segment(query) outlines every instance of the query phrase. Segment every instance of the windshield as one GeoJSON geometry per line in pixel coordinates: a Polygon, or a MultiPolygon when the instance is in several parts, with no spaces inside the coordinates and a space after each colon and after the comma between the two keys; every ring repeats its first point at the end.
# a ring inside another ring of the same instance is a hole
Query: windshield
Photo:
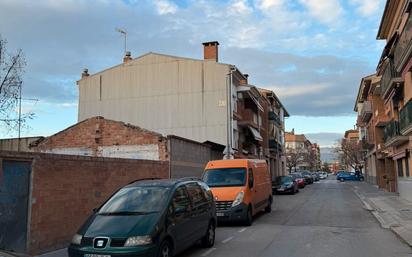
{"type": "Polygon", "coordinates": [[[215,187],[240,186],[244,186],[246,182],[246,169],[244,168],[223,168],[219,169],[212,169],[206,170],[206,171],[203,177],[203,181],[208,184],[209,187],[215,187]]]}
{"type": "Polygon", "coordinates": [[[163,207],[168,195],[169,188],[163,187],[128,187],[120,190],[105,203],[100,209],[98,213],[102,215],[108,214],[130,215],[135,214],[144,214],[156,212],[159,212],[163,207]]]}

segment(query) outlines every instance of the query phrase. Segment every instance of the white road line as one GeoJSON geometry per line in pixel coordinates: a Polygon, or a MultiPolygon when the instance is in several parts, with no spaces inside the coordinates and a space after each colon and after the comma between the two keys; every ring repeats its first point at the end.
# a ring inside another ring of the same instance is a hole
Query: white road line
{"type": "Polygon", "coordinates": [[[212,252],[216,250],[218,248],[211,248],[202,254],[201,253],[201,257],[202,255],[203,257],[208,255],[212,252]]]}
{"type": "Polygon", "coordinates": [[[238,231],[240,233],[244,232],[247,228],[243,228],[238,231]]]}
{"type": "Polygon", "coordinates": [[[222,241],[223,245],[224,244],[230,241],[235,237],[232,236],[222,241]]]}

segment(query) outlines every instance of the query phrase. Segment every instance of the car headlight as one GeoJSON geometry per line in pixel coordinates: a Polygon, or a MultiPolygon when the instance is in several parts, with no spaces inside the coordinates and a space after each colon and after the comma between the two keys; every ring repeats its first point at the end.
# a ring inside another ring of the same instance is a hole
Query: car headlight
{"type": "Polygon", "coordinates": [[[147,245],[152,243],[152,238],[149,236],[135,236],[133,237],[129,237],[125,243],[124,245],[125,247],[132,246],[136,246],[147,245]]]}
{"type": "Polygon", "coordinates": [[[81,243],[82,237],[83,236],[79,234],[75,234],[72,239],[71,243],[75,245],[80,245],[81,243]]]}
{"type": "Polygon", "coordinates": [[[244,192],[242,191],[238,193],[235,199],[232,204],[232,207],[234,207],[238,205],[243,202],[244,192]]]}

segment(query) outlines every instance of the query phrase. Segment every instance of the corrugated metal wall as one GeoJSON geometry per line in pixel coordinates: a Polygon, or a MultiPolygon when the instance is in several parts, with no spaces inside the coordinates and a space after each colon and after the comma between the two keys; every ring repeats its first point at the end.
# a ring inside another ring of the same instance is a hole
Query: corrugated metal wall
{"type": "Polygon", "coordinates": [[[201,142],[208,140],[222,144],[226,144],[226,77],[230,66],[210,61],[203,61],[160,55],[151,53],[122,65],[117,66],[79,81],[79,121],[95,116],[102,116],[106,118],[126,122],[167,135],[172,134],[201,142]]]}

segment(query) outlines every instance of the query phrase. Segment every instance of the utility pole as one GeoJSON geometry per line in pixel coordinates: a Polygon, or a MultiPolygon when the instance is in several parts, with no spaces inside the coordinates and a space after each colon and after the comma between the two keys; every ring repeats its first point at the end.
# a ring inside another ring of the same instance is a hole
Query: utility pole
{"type": "Polygon", "coordinates": [[[18,87],[19,85],[19,95],[18,99],[19,103],[18,102],[19,107],[18,114],[18,152],[20,152],[21,148],[21,125],[22,121],[21,116],[21,108],[22,100],[35,101],[36,101],[37,103],[38,99],[23,99],[22,96],[22,81],[20,81],[18,87]]]}

